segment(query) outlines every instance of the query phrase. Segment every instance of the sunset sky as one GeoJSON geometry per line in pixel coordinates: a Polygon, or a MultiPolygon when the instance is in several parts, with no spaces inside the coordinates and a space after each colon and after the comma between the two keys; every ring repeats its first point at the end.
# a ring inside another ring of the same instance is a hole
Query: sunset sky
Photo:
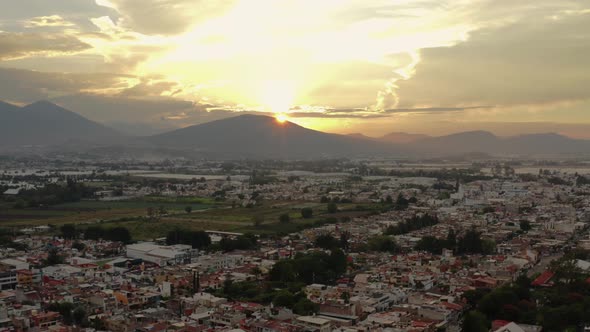
{"type": "Polygon", "coordinates": [[[489,130],[501,135],[537,132],[557,132],[576,137],[590,138],[590,1],[546,0],[252,0],[22,0],[0,2],[0,100],[19,104],[48,99],[91,119],[141,134],[200,123],[248,112],[278,114],[306,127],[335,133],[361,133],[375,137],[393,131],[436,135],[469,130],[489,130]]]}

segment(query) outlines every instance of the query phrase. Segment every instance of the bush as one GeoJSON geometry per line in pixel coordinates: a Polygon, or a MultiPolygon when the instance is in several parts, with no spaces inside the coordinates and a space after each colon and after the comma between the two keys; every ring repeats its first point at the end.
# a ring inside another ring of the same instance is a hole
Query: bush
{"type": "Polygon", "coordinates": [[[301,214],[302,218],[307,219],[311,218],[313,215],[313,210],[310,208],[304,208],[302,209],[301,210],[301,214]]]}

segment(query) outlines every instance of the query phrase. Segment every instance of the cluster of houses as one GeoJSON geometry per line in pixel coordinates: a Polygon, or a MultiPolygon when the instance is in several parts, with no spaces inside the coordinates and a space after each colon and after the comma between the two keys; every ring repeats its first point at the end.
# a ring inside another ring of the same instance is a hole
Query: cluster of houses
{"type": "MultiPolygon", "coordinates": [[[[538,276],[531,286],[550,287],[551,272],[543,265],[546,257],[558,257],[568,247],[576,246],[590,249],[590,240],[586,232],[590,216],[590,196],[578,193],[590,191],[587,187],[552,184],[542,179],[526,182],[516,179],[497,179],[476,181],[460,185],[447,197],[432,187],[438,180],[427,178],[371,177],[370,181],[347,182],[347,175],[337,174],[333,176],[301,176],[292,181],[247,186],[245,179],[217,179],[194,183],[167,185],[159,194],[213,196],[222,189],[226,198],[244,203],[255,203],[258,196],[266,200],[295,200],[319,202],[325,196],[357,202],[379,202],[396,196],[416,197],[416,201],[407,208],[344,220],[280,237],[260,239],[258,249],[225,253],[193,249],[190,245],[166,245],[156,241],[128,244],[99,240],[65,240],[51,233],[51,228],[27,228],[12,240],[27,245],[28,251],[5,248],[0,251],[0,331],[245,331],[268,332],[298,331],[341,332],[379,331],[460,331],[462,315],[470,309],[463,296],[465,292],[482,288],[491,289],[512,281],[521,273],[538,269],[538,276]],[[333,285],[312,283],[304,287],[305,297],[317,306],[312,315],[299,315],[286,307],[234,300],[214,295],[227,282],[264,280],[278,261],[292,258],[295,254],[321,250],[314,245],[317,236],[329,234],[337,238],[345,235],[352,248],[365,244],[373,237],[383,235],[386,230],[417,215],[437,215],[437,224],[391,237],[401,249],[398,253],[346,250],[348,269],[333,285]],[[445,238],[451,230],[460,235],[471,229],[479,231],[484,239],[496,245],[493,254],[460,254],[445,248],[440,255],[414,250],[415,245],[424,237],[445,238]],[[58,252],[64,262],[46,263],[52,252],[58,252]],[[60,311],[59,303],[72,303],[70,312],[60,311]]],[[[494,320],[492,331],[541,331],[541,327],[494,320]]],[[[124,194],[129,196],[150,193],[153,188],[125,188],[124,194]]],[[[580,268],[590,270],[590,262],[576,261],[580,268]]]]}

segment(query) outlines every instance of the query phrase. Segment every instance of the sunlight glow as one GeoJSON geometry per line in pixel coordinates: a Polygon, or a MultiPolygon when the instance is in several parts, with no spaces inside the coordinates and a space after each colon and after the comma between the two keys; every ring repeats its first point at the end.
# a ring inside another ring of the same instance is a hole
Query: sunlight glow
{"type": "Polygon", "coordinates": [[[279,113],[275,115],[275,117],[276,121],[282,124],[288,121],[289,119],[287,115],[283,113],[279,113]]]}

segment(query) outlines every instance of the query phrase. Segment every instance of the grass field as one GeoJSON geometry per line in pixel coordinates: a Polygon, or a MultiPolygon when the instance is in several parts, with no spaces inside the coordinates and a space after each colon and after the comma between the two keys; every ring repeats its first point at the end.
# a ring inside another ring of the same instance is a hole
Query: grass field
{"type": "Polygon", "coordinates": [[[141,199],[121,201],[84,201],[62,204],[41,209],[15,209],[5,204],[0,206],[0,226],[12,226],[61,225],[71,223],[78,224],[81,229],[91,224],[97,224],[107,228],[121,226],[128,228],[135,240],[148,240],[164,236],[171,230],[178,228],[192,230],[212,230],[261,233],[290,233],[312,225],[328,218],[350,217],[370,213],[356,211],[356,204],[339,204],[340,213],[328,214],[326,204],[286,201],[266,201],[261,205],[250,208],[236,207],[216,202],[207,198],[185,197],[145,197],[141,199]],[[163,207],[167,210],[167,214],[153,219],[145,218],[149,207],[156,209],[163,207]],[[305,206],[313,209],[313,217],[306,219],[301,218],[301,210],[305,206]],[[290,217],[290,223],[279,223],[279,216],[287,213],[290,217]],[[185,213],[185,206],[191,206],[192,213],[185,213]],[[261,220],[258,225],[254,225],[254,219],[261,220]]]}
{"type": "Polygon", "coordinates": [[[33,208],[17,209],[13,208],[13,204],[4,202],[0,203],[0,226],[30,226],[50,224],[83,223],[91,223],[97,221],[146,216],[148,208],[158,209],[162,206],[168,213],[173,214],[185,213],[185,207],[189,206],[195,211],[212,208],[220,205],[209,199],[186,197],[180,199],[164,197],[144,197],[146,198],[120,201],[82,201],[62,204],[40,208],[33,208]]]}

